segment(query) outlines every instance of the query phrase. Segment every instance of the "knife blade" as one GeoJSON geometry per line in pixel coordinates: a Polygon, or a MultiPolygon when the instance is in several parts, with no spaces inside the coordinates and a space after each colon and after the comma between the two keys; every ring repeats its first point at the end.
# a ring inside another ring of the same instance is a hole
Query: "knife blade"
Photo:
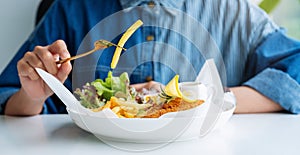
{"type": "Polygon", "coordinates": [[[50,88],[59,98],[67,107],[67,108],[75,110],[79,108],[76,106],[80,104],[79,102],[71,92],[55,77],[54,76],[39,68],[35,68],[37,72],[39,75],[50,88]]]}

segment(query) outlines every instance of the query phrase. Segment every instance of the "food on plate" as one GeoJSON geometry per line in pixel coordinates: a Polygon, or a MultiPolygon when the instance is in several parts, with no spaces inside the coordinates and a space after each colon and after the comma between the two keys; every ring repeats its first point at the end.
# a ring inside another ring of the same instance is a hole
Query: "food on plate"
{"type": "Polygon", "coordinates": [[[194,108],[200,105],[205,101],[201,100],[196,100],[193,102],[188,102],[180,98],[174,98],[168,102],[164,103],[160,109],[155,109],[147,113],[148,114],[143,117],[146,118],[157,118],[164,114],[168,113],[169,112],[175,112],[182,111],[194,108]]]}
{"type": "Polygon", "coordinates": [[[137,92],[134,87],[130,86],[130,83],[128,75],[126,72],[117,77],[113,76],[111,70],[107,77],[104,81],[100,79],[94,81],[85,85],[84,85],[82,89],[77,88],[74,93],[79,97],[81,105],[95,112],[98,112],[106,108],[110,108],[118,117],[123,118],[157,118],[166,113],[171,112],[175,112],[190,109],[200,105],[205,102],[202,100],[195,99],[191,99],[188,97],[182,97],[185,95],[180,90],[178,86],[178,80],[179,76],[177,75],[167,84],[165,88],[161,88],[161,91],[153,89],[148,90],[144,89],[140,92],[137,92]]]}
{"type": "MultiPolygon", "coordinates": [[[[201,100],[195,99],[190,94],[186,93],[182,93],[179,88],[178,83],[179,76],[177,75],[167,84],[165,88],[160,91],[154,89],[150,90],[143,89],[143,91],[139,92],[136,91],[135,88],[131,87],[128,75],[126,72],[117,77],[113,76],[110,70],[107,77],[104,81],[102,79],[98,79],[90,83],[85,84],[82,89],[77,88],[74,93],[79,97],[81,105],[95,112],[98,112],[106,108],[111,109],[115,114],[121,118],[155,118],[159,117],[164,114],[170,112],[175,112],[190,109],[202,104],[205,101],[201,100]]],[[[123,35],[118,43],[118,46],[115,51],[111,64],[111,69],[115,68],[119,60],[120,55],[123,47],[125,43],[129,38],[143,23],[141,20],[137,20],[132,26],[131,25],[123,35]]]]}

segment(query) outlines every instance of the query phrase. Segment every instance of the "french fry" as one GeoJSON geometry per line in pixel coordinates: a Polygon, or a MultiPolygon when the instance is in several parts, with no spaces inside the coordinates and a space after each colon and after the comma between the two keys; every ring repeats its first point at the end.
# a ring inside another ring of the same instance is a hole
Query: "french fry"
{"type": "Polygon", "coordinates": [[[118,104],[117,99],[116,97],[111,97],[110,101],[111,103],[111,108],[113,108],[117,106],[119,106],[119,102],[118,104]]]}
{"type": "Polygon", "coordinates": [[[116,50],[115,50],[113,58],[111,64],[111,68],[114,69],[115,69],[116,66],[119,60],[121,54],[122,48],[131,35],[144,23],[140,20],[138,20],[131,26],[130,26],[122,36],[118,43],[118,47],[116,47],[116,50]]]}
{"type": "Polygon", "coordinates": [[[116,115],[120,118],[127,118],[125,117],[119,113],[116,115]]]}
{"type": "Polygon", "coordinates": [[[94,112],[98,112],[102,110],[102,107],[98,107],[100,108],[90,109],[94,112]]]}
{"type": "Polygon", "coordinates": [[[111,106],[111,102],[110,101],[106,101],[108,102],[103,106],[103,109],[108,108],[112,107],[111,106]]]}
{"type": "Polygon", "coordinates": [[[127,118],[134,118],[136,116],[134,114],[126,112],[124,112],[124,116],[127,118]]]}
{"type": "Polygon", "coordinates": [[[116,107],[112,108],[112,110],[115,114],[119,113],[122,109],[118,106],[114,106],[116,107]]]}

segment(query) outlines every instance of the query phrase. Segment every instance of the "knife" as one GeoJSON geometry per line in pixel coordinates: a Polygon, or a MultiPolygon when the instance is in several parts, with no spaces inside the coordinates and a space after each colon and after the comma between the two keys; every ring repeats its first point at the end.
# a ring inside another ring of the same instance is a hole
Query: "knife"
{"type": "Polygon", "coordinates": [[[77,105],[81,104],[79,102],[71,92],[55,77],[54,76],[39,68],[35,68],[35,69],[39,75],[50,88],[59,98],[66,106],[66,107],[70,109],[76,110],[78,109],[77,105]]]}

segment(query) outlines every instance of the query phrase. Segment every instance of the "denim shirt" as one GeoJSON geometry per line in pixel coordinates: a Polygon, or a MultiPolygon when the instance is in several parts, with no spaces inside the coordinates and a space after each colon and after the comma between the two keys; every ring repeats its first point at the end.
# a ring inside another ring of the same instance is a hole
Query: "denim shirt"
{"type": "MultiPolygon", "coordinates": [[[[180,81],[193,81],[197,76],[205,60],[213,57],[215,61],[224,85],[229,87],[245,85],[254,89],[279,104],[290,113],[300,113],[300,88],[299,84],[300,78],[298,69],[300,64],[300,42],[290,39],[285,35],[283,30],[273,23],[265,13],[245,0],[232,1],[228,0],[159,0],[80,0],[76,1],[68,0],[56,0],[28,39],[19,50],[13,59],[2,73],[0,79],[0,113],[4,112],[5,105],[9,97],[21,88],[16,67],[18,60],[22,58],[25,52],[30,51],[37,45],[45,46],[59,39],[63,39],[67,44],[69,52],[74,55],[93,49],[93,42],[99,39],[105,39],[117,43],[123,32],[139,18],[144,22],[143,26],[136,31],[125,44],[126,52],[122,52],[119,63],[112,73],[116,76],[124,72],[128,72],[131,83],[139,83],[154,80],[165,84],[176,74],[180,74],[180,81]]],[[[110,68],[110,64],[115,48],[107,48],[87,57],[74,61],[73,70],[64,84],[71,91],[97,78],[105,79],[110,68]]],[[[66,113],[65,107],[55,95],[46,100],[42,113],[66,113]]]]}

